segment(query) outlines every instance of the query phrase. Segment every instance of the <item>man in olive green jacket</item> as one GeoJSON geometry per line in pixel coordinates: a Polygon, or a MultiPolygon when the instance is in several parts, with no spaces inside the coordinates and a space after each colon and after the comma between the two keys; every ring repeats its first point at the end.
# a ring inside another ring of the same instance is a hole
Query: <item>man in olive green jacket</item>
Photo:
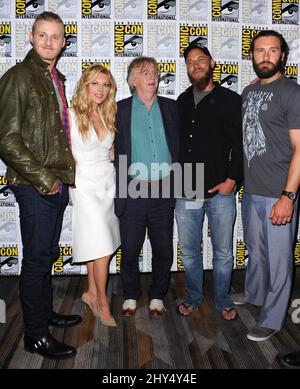
{"type": "Polygon", "coordinates": [[[23,256],[20,280],[20,297],[22,306],[25,332],[24,341],[25,351],[35,352],[47,358],[62,358],[71,357],[76,354],[76,349],[57,341],[50,335],[48,325],[65,327],[77,324],[81,321],[80,315],[60,315],[52,310],[51,266],[51,261],[59,256],[59,242],[64,210],[68,203],[68,186],[74,183],[75,164],[69,145],[69,128],[67,112],[67,104],[64,92],[64,78],[55,67],[57,59],[65,44],[63,23],[59,16],[51,12],[45,12],[37,16],[29,37],[33,47],[22,63],[18,64],[7,71],[0,81],[0,156],[8,166],[7,177],[16,197],[20,210],[20,220],[23,248],[23,256]]]}

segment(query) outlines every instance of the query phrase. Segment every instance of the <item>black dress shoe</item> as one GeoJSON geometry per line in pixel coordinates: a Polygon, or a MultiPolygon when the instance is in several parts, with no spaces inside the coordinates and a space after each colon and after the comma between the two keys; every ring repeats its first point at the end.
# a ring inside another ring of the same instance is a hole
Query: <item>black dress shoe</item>
{"type": "Polygon", "coordinates": [[[49,326],[63,327],[67,327],[74,326],[78,324],[82,321],[82,317],[79,315],[62,315],[57,313],[53,311],[52,314],[52,315],[48,322],[49,326]]]}
{"type": "Polygon", "coordinates": [[[26,351],[33,353],[37,353],[45,358],[54,359],[63,359],[72,357],[76,355],[76,349],[73,347],[57,341],[50,335],[34,339],[24,336],[24,347],[26,351]]]}
{"type": "Polygon", "coordinates": [[[285,356],[281,357],[283,358],[281,359],[284,364],[290,367],[300,367],[300,351],[296,351],[298,352],[293,352],[285,355],[285,356]]]}

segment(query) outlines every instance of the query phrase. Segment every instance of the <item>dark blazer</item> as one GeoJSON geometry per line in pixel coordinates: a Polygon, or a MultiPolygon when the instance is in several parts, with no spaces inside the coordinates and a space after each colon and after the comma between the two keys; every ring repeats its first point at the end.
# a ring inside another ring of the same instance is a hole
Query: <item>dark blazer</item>
{"type": "MultiPolygon", "coordinates": [[[[122,100],[117,103],[116,128],[117,129],[115,139],[115,156],[116,178],[116,189],[115,212],[118,217],[122,215],[126,202],[126,198],[119,198],[120,176],[120,170],[119,161],[120,155],[127,155],[127,183],[129,182],[128,169],[131,163],[131,126],[132,96],[122,100]]],[[[179,134],[177,106],[176,101],[165,97],[158,96],[157,98],[161,112],[167,142],[173,163],[179,161],[179,134]]],[[[173,198],[169,200],[175,205],[175,199],[173,198]]],[[[126,167],[122,167],[121,175],[122,175],[126,167]]]]}

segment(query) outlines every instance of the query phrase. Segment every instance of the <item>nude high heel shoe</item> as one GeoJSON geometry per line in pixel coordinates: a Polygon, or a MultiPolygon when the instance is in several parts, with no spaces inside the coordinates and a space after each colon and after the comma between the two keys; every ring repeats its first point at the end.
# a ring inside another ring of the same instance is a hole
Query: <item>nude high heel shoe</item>
{"type": "Polygon", "coordinates": [[[86,292],[82,294],[81,299],[86,305],[88,305],[92,312],[95,317],[100,317],[100,313],[98,304],[96,301],[96,305],[92,304],[92,303],[87,293],[86,292]]]}
{"type": "Polygon", "coordinates": [[[117,327],[117,324],[113,316],[111,318],[107,319],[106,320],[101,312],[101,309],[99,309],[99,314],[100,322],[104,325],[112,327],[117,327]]]}

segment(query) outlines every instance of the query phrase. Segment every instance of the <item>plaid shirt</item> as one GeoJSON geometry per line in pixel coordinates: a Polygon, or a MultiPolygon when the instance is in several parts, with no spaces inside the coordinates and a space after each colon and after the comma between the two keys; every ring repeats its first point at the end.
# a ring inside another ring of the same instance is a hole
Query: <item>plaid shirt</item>
{"type": "Polygon", "coordinates": [[[52,77],[56,84],[58,88],[62,102],[62,123],[65,129],[68,140],[69,147],[71,150],[71,140],[70,127],[68,111],[68,106],[64,91],[63,85],[63,81],[59,78],[57,70],[53,67],[53,68],[51,72],[52,77]]]}

